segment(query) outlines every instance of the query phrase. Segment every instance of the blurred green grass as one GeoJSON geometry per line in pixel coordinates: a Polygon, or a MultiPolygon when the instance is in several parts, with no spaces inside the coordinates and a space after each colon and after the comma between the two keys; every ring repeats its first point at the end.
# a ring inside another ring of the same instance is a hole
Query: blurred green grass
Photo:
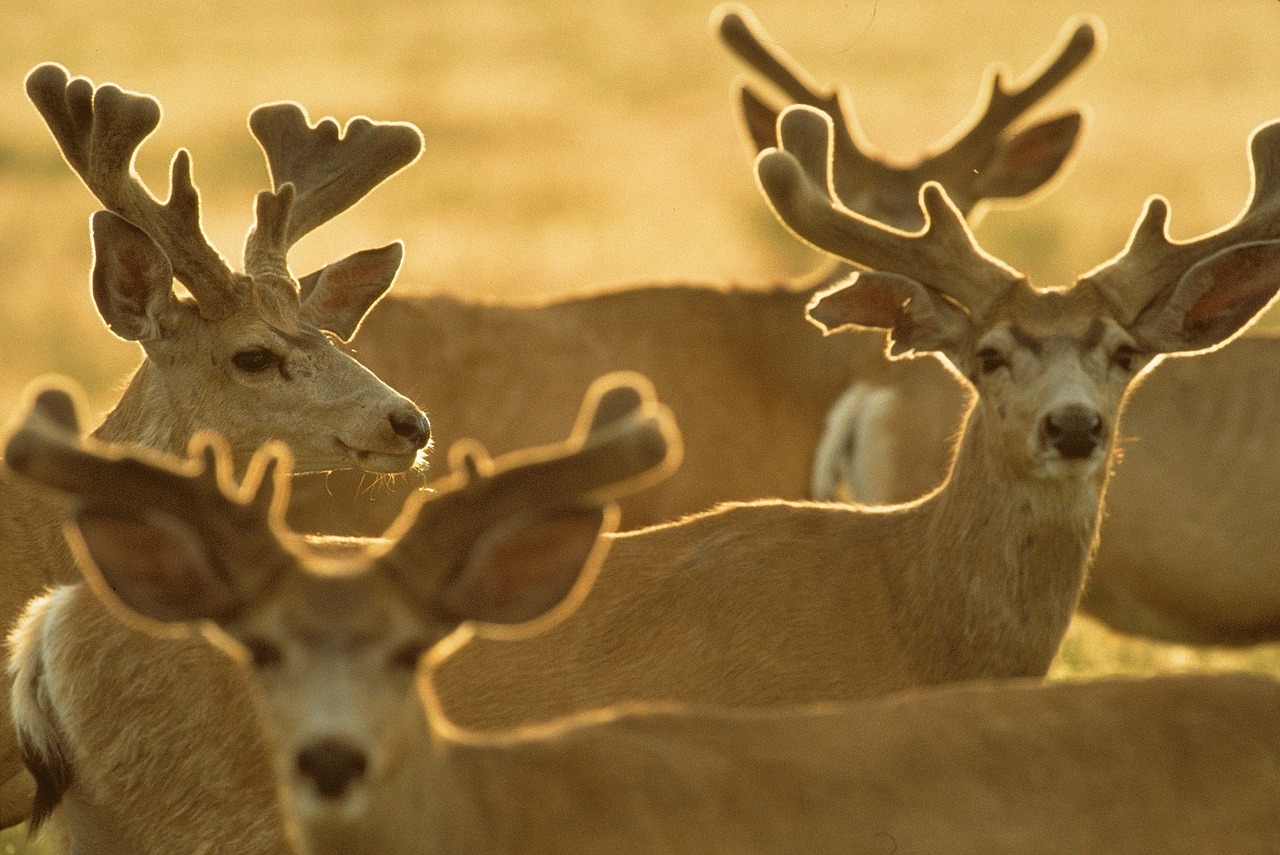
{"type": "MultiPolygon", "coordinates": [[[[36,1],[0,9],[0,235],[0,419],[13,410],[24,384],[45,371],[71,374],[104,409],[138,359],[137,350],[107,334],[88,299],[90,197],[64,165],[21,88],[24,74],[40,61],[59,61],[76,73],[159,96],[166,120],[139,157],[139,172],[159,193],[173,150],[190,147],[205,201],[207,231],[226,256],[236,258],[265,169],[244,124],[249,109],[263,101],[298,99],[313,115],[412,120],[427,137],[424,159],[347,214],[304,240],[293,255],[299,273],[358,248],[404,237],[409,253],[397,290],[503,295],[566,293],[622,282],[671,279],[765,281],[806,271],[817,259],[776,225],[757,195],[730,96],[738,68],[709,32],[710,3],[673,0],[571,4],[514,0],[303,4],[36,1]]],[[[1120,251],[1147,195],[1160,192],[1172,200],[1174,236],[1186,238],[1226,223],[1241,209],[1249,186],[1245,141],[1253,127],[1278,115],[1280,4],[1269,0],[1169,0],[1160,4],[1099,0],[1090,6],[1109,33],[1103,54],[1050,100],[1050,109],[1089,105],[1084,145],[1071,174],[1028,206],[992,209],[977,229],[984,246],[1044,285],[1061,285],[1120,251]]],[[[1080,8],[1075,2],[827,0],[765,0],[751,4],[768,31],[819,78],[846,82],[869,140],[891,154],[906,158],[934,142],[970,111],[990,61],[1021,76],[1080,8]]],[[[1191,667],[1251,667],[1280,671],[1275,651],[1208,652],[1121,639],[1084,620],[1073,629],[1054,676],[1191,667]]]]}

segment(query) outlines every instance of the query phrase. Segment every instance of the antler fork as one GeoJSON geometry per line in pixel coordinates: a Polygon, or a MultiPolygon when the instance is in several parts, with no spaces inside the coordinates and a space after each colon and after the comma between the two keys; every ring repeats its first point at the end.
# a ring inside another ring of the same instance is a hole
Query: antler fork
{"type": "Polygon", "coordinates": [[[214,319],[235,311],[252,285],[251,278],[276,273],[298,287],[287,268],[287,251],[304,235],[356,203],[375,186],[416,160],[422,149],[422,134],[411,124],[375,122],[362,117],[351,120],[341,134],[335,120],[325,119],[312,128],[302,108],[293,102],[265,105],[252,112],[249,125],[267,155],[274,188],[260,192],[255,203],[256,218],[245,244],[245,277],[235,273],[204,235],[200,219],[199,195],[191,177],[190,155],[183,148],[173,158],[170,197],[164,204],[152,196],[132,167],[138,147],[159,125],[162,110],[155,98],[107,84],[95,88],[86,78],[70,79],[66,69],[53,63],[39,66],[27,76],[27,92],[53,134],[66,159],[106,208],[146,232],[169,257],[175,275],[196,297],[203,315],[214,319]]]}
{"type": "Polygon", "coordinates": [[[245,266],[250,272],[286,270],[286,251],[306,234],[356,203],[377,185],[415,161],[423,149],[422,133],[409,123],[374,122],[364,117],[353,118],[341,132],[336,121],[328,117],[311,126],[305,110],[297,103],[284,102],[260,106],[250,114],[249,127],[266,155],[274,191],[259,193],[257,222],[245,244],[245,266]]]}
{"type": "Polygon", "coordinates": [[[831,174],[832,121],[828,115],[812,107],[796,105],[785,110],[779,121],[780,149],[768,149],[756,159],[757,180],[778,216],[799,238],[854,265],[912,277],[938,291],[948,294],[969,310],[978,313],[1022,277],[980,249],[958,210],[938,183],[930,181],[921,188],[920,199],[926,222],[921,232],[908,233],[881,224],[847,209],[833,197],[831,174]]]}
{"type": "MultiPolygon", "coordinates": [[[[1063,32],[1069,32],[1042,62],[1044,67],[1019,87],[1008,88],[999,66],[989,71],[992,89],[984,107],[976,109],[966,130],[959,129],[938,145],[938,151],[909,166],[897,166],[865,150],[855,116],[846,109],[849,99],[843,87],[819,84],[797,62],[771,40],[749,10],[733,3],[722,7],[717,29],[724,44],[749,66],[782,91],[790,101],[816,108],[832,117],[835,126],[833,183],[838,198],[853,198],[858,189],[883,183],[891,173],[913,173],[940,181],[954,193],[967,185],[969,177],[981,172],[1010,127],[1081,66],[1097,48],[1098,38],[1094,24],[1086,19],[1068,23],[1063,32]]],[[[741,84],[741,105],[757,151],[777,146],[776,122],[782,108],[772,104],[749,84],[741,84]]],[[[1060,123],[1080,123],[1079,115],[1073,112],[1042,123],[1047,133],[1060,123]]]]}
{"type": "Polygon", "coordinates": [[[249,283],[235,273],[206,239],[201,224],[199,193],[192,181],[190,155],[181,148],[172,159],[169,199],[164,204],[154,198],[133,169],[137,147],[159,126],[162,108],[154,98],[107,84],[95,88],[86,78],[70,79],[65,67],[50,63],[36,67],[26,78],[26,92],[49,127],[67,161],[106,208],[146,232],[168,256],[175,275],[198,300],[202,314],[213,319],[231,313],[243,299],[249,283]]]}

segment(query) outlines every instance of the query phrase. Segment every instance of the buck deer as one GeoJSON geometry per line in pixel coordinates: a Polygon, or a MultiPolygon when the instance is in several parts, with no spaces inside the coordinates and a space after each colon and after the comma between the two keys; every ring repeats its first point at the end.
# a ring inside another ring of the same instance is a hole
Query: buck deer
{"type": "MultiPolygon", "coordinates": [[[[127,824],[212,813],[212,824],[195,843],[248,852],[221,810],[201,789],[220,781],[208,771],[229,754],[265,779],[283,776],[314,855],[493,852],[848,853],[872,852],[1029,853],[1273,852],[1280,843],[1275,796],[1280,787],[1280,684],[1250,675],[1190,676],[1055,685],[970,683],[905,693],[868,703],[750,712],[630,704],[492,738],[459,730],[442,717],[427,680],[414,680],[414,664],[446,657],[466,630],[448,636],[464,618],[506,621],[535,615],[558,599],[581,567],[588,578],[601,556],[599,502],[620,491],[614,483],[660,461],[663,442],[657,423],[617,413],[583,466],[582,452],[490,467],[479,457],[403,518],[391,544],[301,543],[278,524],[287,480],[271,451],[240,491],[231,490],[218,444],[199,445],[187,466],[121,457],[76,443],[71,423],[32,425],[18,437],[22,470],[79,497],[74,527],[90,588],[158,628],[207,621],[208,635],[245,669],[278,742],[272,762],[256,745],[125,729],[103,707],[128,717],[140,702],[93,666],[112,653],[91,644],[73,655],[65,638],[102,614],[85,584],[61,589],[34,603],[12,637],[18,720],[43,783],[69,779],[63,810],[82,839],[117,815],[127,824]],[[140,785],[157,786],[162,802],[135,811],[140,785]]],[[[201,705],[200,712],[243,732],[246,717],[201,705]]],[[[170,628],[165,644],[220,655],[170,628]]],[[[184,852],[171,832],[143,852],[184,852]]],[[[190,701],[191,683],[178,680],[171,696],[180,708],[190,701]]]]}
{"type": "MultiPolygon", "coordinates": [[[[272,160],[276,189],[258,194],[255,224],[245,243],[245,273],[235,273],[204,237],[188,153],[180,150],[173,160],[170,198],[163,204],[154,199],[132,169],[136,149],[160,122],[160,105],[150,97],[68,76],[62,66],[40,65],[27,77],[27,90],[70,165],[107,209],[93,215],[93,298],[105,322],[119,337],[140,343],[145,356],[117,404],[94,434],[100,438],[179,453],[199,426],[214,427],[224,435],[241,466],[261,443],[274,438],[290,443],[302,471],[353,467],[393,473],[419,465],[430,435],[424,413],[335,346],[334,339],[350,339],[364,314],[391,284],[402,258],[400,243],[355,254],[298,281],[288,271],[286,252],[300,237],[352,205],[375,186],[417,158],[422,138],[413,126],[353,120],[342,133],[331,119],[313,128],[297,104],[272,104],[254,110],[249,124],[260,141],[290,156],[272,160]],[[176,277],[192,296],[178,298],[171,287],[176,277]]],[[[0,618],[7,627],[29,599],[49,584],[74,581],[79,575],[61,537],[62,502],[56,495],[0,474],[7,509],[0,517],[0,566],[5,569],[0,618]]],[[[11,825],[28,815],[32,783],[24,772],[11,729],[0,727],[0,824],[11,825]]]]}
{"type": "MultiPolygon", "coordinates": [[[[635,370],[650,378],[681,420],[686,450],[684,466],[670,480],[622,502],[624,527],[631,528],[705,509],[720,500],[808,496],[810,457],[830,406],[853,380],[920,368],[886,368],[879,336],[862,335],[827,341],[804,319],[804,307],[834,274],[826,270],[813,281],[769,288],[663,283],[533,303],[499,304],[440,294],[385,299],[354,340],[352,349],[367,366],[415,399],[429,402],[441,443],[472,436],[498,452],[562,437],[589,382],[613,370],[635,370]],[[761,454],[764,442],[782,453],[761,454]],[[429,349],[410,344],[430,340],[429,349]]],[[[842,91],[820,86],[768,41],[745,10],[727,6],[717,13],[719,34],[733,50],[795,100],[822,106],[842,118],[834,168],[840,197],[867,216],[908,229],[920,226],[916,191],[927,180],[941,180],[966,213],[982,199],[1023,196],[1048,181],[1069,157],[1082,123],[1074,111],[1011,134],[1009,128],[1086,60],[1096,43],[1093,23],[1074,22],[1040,70],[1021,86],[1007,88],[999,72],[993,72],[990,98],[947,147],[900,168],[866,151],[842,91]]],[[[359,489],[358,477],[307,478],[295,485],[291,520],[300,530],[369,534],[383,531],[411,486],[403,481],[386,491],[359,489]]],[[[758,145],[769,145],[773,108],[750,87],[743,89],[744,113],[758,145]]],[[[925,370],[943,373],[937,365],[920,363],[925,370]]]]}
{"type": "Polygon", "coordinates": [[[1095,539],[1118,414],[1126,391],[1159,355],[1207,350],[1233,337],[1269,304],[1280,283],[1280,122],[1264,126],[1252,137],[1255,195],[1236,223],[1193,241],[1173,244],[1164,233],[1168,205],[1153,198],[1124,252],[1062,291],[1043,291],[978,247],[957,209],[935,182],[921,191],[927,226],[909,234],[851,213],[830,196],[830,118],[811,107],[786,110],[779,124],[783,148],[765,151],[756,162],[759,181],[780,218],[801,238],[868,270],[816,297],[809,315],[828,332],[851,325],[888,330],[890,357],[929,353],[940,357],[976,394],[949,479],[939,490],[911,504],[879,508],[779,501],[729,503],[682,520],[618,536],[592,593],[567,620],[519,646],[478,637],[441,665],[435,680],[447,715],[467,727],[506,727],[628,699],[755,706],[859,698],[923,684],[1045,674],[1075,608],[1095,539]]]}
{"type": "MultiPolygon", "coordinates": [[[[281,625],[301,629],[331,651],[305,665],[322,684],[360,689],[353,681],[367,667],[394,680],[364,700],[379,705],[378,733],[395,735],[369,769],[410,789],[418,784],[412,769],[417,724],[399,702],[412,691],[418,656],[465,618],[507,624],[528,621],[565,599],[598,546],[599,532],[617,516],[606,507],[610,498],[660,477],[679,461],[679,439],[671,419],[638,378],[611,376],[593,386],[569,441],[491,462],[476,446],[457,446],[455,473],[407,512],[390,544],[364,549],[348,540],[311,542],[276,532],[287,498],[287,450],[277,444],[258,457],[239,492],[229,489],[230,466],[223,440],[200,434],[193,441],[195,464],[177,470],[140,451],[132,458],[79,439],[68,394],[54,388],[37,396],[32,415],[9,442],[5,458],[14,470],[84,498],[80,518],[96,517],[140,546],[151,573],[168,576],[173,588],[151,591],[152,603],[166,596],[172,618],[192,606],[224,619],[237,611],[261,643],[250,642],[254,660],[269,671],[284,653],[272,640],[281,625]],[[201,566],[202,578],[183,578],[178,542],[215,561],[201,566]],[[243,608],[276,587],[302,599],[260,612],[243,608]],[[157,539],[164,530],[180,539],[157,539]]],[[[33,820],[37,826],[66,792],[66,825],[74,851],[188,853],[213,840],[229,851],[258,851],[257,830],[280,825],[255,818],[274,815],[275,777],[263,773],[264,752],[239,669],[190,632],[157,640],[114,619],[83,584],[66,586],[33,603],[12,634],[15,719],[25,755],[39,783],[33,820]],[[207,735],[238,734],[207,757],[175,748],[213,745],[207,735]]],[[[332,774],[351,755],[333,744],[349,712],[297,698],[272,710],[290,716],[302,765],[290,773],[318,786],[313,838],[342,815],[325,813],[332,774]]],[[[342,851],[381,851],[375,835],[342,851]]],[[[286,670],[276,678],[311,692],[286,670]]],[[[389,835],[403,829],[404,818],[389,817],[389,835]]]]}
{"type": "MultiPolygon", "coordinates": [[[[1124,454],[1118,457],[1082,607],[1117,630],[1185,643],[1250,644],[1280,639],[1280,576],[1274,570],[1274,556],[1280,553],[1280,532],[1274,524],[1280,492],[1272,462],[1280,457],[1274,426],[1280,418],[1280,389],[1269,367],[1280,363],[1280,339],[1273,331],[1254,331],[1196,360],[1172,359],[1133,391],[1120,426],[1124,454]],[[1168,536],[1176,522],[1177,537],[1168,536]]],[[[819,498],[851,498],[866,504],[895,503],[918,497],[943,482],[954,450],[952,422],[938,414],[954,411],[954,382],[922,370],[887,387],[856,383],[833,410],[815,458],[814,495],[819,498]]]]}

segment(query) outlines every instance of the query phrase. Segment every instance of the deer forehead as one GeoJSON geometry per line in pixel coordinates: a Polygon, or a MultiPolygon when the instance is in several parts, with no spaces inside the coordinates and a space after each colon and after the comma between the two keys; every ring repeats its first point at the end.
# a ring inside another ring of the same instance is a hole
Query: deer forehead
{"type": "Polygon", "coordinates": [[[1116,340],[1130,338],[1116,319],[1116,311],[1097,289],[1086,283],[1065,290],[1041,291],[1020,283],[987,313],[986,331],[978,336],[978,347],[999,342],[1037,352],[1066,347],[1086,352],[1116,340]]]}
{"type": "Polygon", "coordinates": [[[249,296],[238,310],[225,317],[209,322],[212,337],[235,347],[257,344],[265,346],[273,343],[284,349],[310,350],[330,347],[332,343],[325,333],[308,323],[302,316],[297,293],[286,288],[255,288],[248,292],[249,296]]]}
{"type": "Polygon", "coordinates": [[[415,628],[421,623],[399,586],[370,564],[363,550],[311,560],[289,573],[276,587],[269,603],[244,623],[246,628],[267,629],[306,647],[356,651],[384,644],[415,628]]]}

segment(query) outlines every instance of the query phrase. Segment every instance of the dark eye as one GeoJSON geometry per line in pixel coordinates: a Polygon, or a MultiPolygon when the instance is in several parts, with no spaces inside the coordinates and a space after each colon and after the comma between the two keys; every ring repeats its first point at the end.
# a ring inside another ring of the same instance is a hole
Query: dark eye
{"type": "Polygon", "coordinates": [[[244,638],[240,641],[249,653],[254,667],[259,668],[265,668],[279,665],[283,660],[283,651],[281,647],[273,642],[264,638],[254,636],[244,638]]]}
{"type": "Polygon", "coordinates": [[[428,650],[430,645],[422,641],[414,641],[402,645],[393,652],[390,658],[390,662],[393,667],[410,671],[416,671],[419,661],[424,653],[428,650]]]}
{"type": "Polygon", "coordinates": [[[273,352],[264,348],[253,348],[237,352],[232,358],[233,364],[240,370],[249,374],[257,374],[279,364],[279,357],[273,352]]]}
{"type": "Polygon", "coordinates": [[[1113,354],[1111,358],[1112,364],[1121,370],[1127,372],[1133,370],[1135,364],[1142,354],[1136,348],[1126,345],[1120,345],[1113,354]]]}
{"type": "Polygon", "coordinates": [[[1004,367],[1008,367],[1008,363],[1004,356],[998,351],[990,347],[979,350],[976,355],[979,363],[980,374],[990,374],[1004,367]]]}

